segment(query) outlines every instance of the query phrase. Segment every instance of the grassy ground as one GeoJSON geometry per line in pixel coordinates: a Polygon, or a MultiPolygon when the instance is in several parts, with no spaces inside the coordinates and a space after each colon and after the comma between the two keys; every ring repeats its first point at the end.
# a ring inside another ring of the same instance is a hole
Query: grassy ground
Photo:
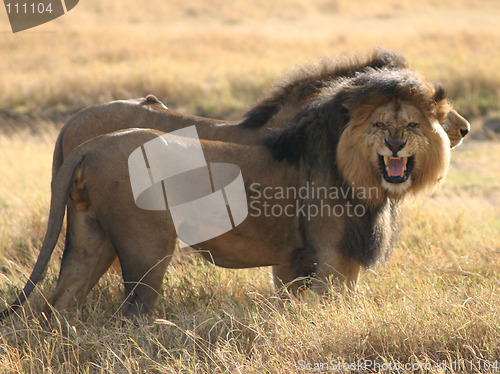
{"type": "MultiPolygon", "coordinates": [[[[430,197],[409,201],[405,210],[402,240],[388,266],[363,274],[356,295],[350,299],[336,295],[324,301],[311,294],[301,301],[281,302],[273,296],[269,269],[229,270],[213,267],[188,254],[177,255],[166,276],[166,284],[154,320],[144,321],[138,328],[116,314],[122,298],[119,275],[107,274],[77,312],[48,322],[40,319],[39,311],[44,298],[55,285],[62,246],[62,240],[54,256],[44,282],[20,315],[6,320],[0,327],[0,373],[25,372],[70,373],[74,372],[117,373],[155,372],[162,373],[201,372],[282,373],[299,372],[309,363],[349,363],[370,360],[379,364],[430,365],[432,372],[439,372],[437,365],[473,364],[475,370],[499,359],[500,251],[500,167],[490,160],[500,158],[500,145],[490,142],[470,142],[454,151],[450,174],[443,186],[430,197]]],[[[11,300],[27,278],[41,244],[47,219],[51,151],[55,132],[39,136],[21,134],[0,137],[2,171],[4,176],[0,190],[0,248],[2,255],[0,290],[2,299],[11,300]]]]}
{"type": "MultiPolygon", "coordinates": [[[[500,144],[493,142],[470,141],[453,152],[452,168],[442,188],[431,196],[407,202],[401,241],[388,266],[363,274],[356,295],[348,299],[336,294],[325,301],[310,293],[302,301],[281,302],[273,296],[269,269],[226,270],[210,266],[188,254],[178,254],[167,274],[164,289],[155,318],[135,326],[116,314],[122,298],[119,275],[107,274],[77,312],[48,322],[39,318],[43,299],[56,285],[62,239],[42,285],[19,315],[0,323],[0,373],[215,373],[275,373],[314,372],[314,363],[322,364],[323,373],[338,363],[375,362],[372,371],[382,371],[384,364],[401,364],[403,373],[422,366],[425,372],[465,372],[486,372],[487,360],[500,366],[500,165],[500,144]]],[[[500,55],[499,3],[495,1],[387,1],[379,2],[303,0],[253,1],[152,1],[145,3],[129,0],[114,3],[85,0],[64,17],[35,29],[12,35],[5,17],[0,16],[0,125],[7,135],[0,135],[0,299],[10,301],[26,280],[37,255],[47,222],[52,148],[61,122],[81,107],[113,99],[156,94],[170,106],[183,111],[237,119],[281,73],[318,57],[369,51],[378,44],[404,53],[414,67],[431,79],[443,81],[460,112],[473,116],[499,107],[500,55]]]]}

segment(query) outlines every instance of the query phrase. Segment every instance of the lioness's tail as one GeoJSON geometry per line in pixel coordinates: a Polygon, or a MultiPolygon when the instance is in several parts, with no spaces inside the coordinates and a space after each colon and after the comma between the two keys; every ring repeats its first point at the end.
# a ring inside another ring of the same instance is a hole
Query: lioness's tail
{"type": "Polygon", "coordinates": [[[69,191],[73,181],[74,173],[83,161],[84,157],[81,150],[76,150],[66,159],[57,173],[51,187],[51,199],[50,210],[46,234],[40,252],[29,279],[26,284],[23,290],[14,301],[4,310],[0,314],[0,321],[12,313],[24,303],[40,280],[56,245],[61,229],[65,213],[66,203],[69,196],[69,191]]]}

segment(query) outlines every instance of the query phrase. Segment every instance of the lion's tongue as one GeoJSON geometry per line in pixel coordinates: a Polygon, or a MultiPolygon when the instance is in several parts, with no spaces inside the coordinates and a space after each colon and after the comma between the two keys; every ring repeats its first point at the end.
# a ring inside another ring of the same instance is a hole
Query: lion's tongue
{"type": "Polygon", "coordinates": [[[389,176],[402,176],[405,169],[405,163],[404,158],[398,158],[388,157],[386,160],[386,170],[389,176]]]}

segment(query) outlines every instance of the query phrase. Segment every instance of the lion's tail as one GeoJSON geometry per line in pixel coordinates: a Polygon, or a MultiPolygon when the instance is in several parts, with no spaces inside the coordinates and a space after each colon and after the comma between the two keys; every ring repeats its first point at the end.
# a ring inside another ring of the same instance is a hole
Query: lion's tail
{"type": "Polygon", "coordinates": [[[62,165],[64,160],[63,151],[63,138],[65,133],[64,129],[65,131],[66,126],[64,126],[61,130],[57,138],[54,149],[53,155],[52,168],[52,172],[51,187],[53,187],[58,172],[62,165]]]}
{"type": "Polygon", "coordinates": [[[58,240],[64,218],[66,205],[75,172],[84,160],[84,156],[81,150],[76,150],[72,152],[59,169],[53,181],[51,188],[51,199],[50,210],[46,234],[38,257],[30,277],[23,290],[14,301],[4,310],[0,314],[0,321],[18,309],[27,299],[41,278],[43,273],[46,268],[58,240]]]}

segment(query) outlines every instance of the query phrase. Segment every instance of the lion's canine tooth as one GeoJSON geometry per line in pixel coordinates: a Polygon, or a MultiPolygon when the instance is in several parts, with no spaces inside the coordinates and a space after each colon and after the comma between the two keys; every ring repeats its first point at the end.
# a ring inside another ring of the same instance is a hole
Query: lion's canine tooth
{"type": "Polygon", "coordinates": [[[386,173],[387,171],[388,176],[392,176],[392,174],[391,174],[389,166],[387,164],[389,157],[390,156],[383,156],[385,167],[386,173]]]}
{"type": "Polygon", "coordinates": [[[405,172],[407,169],[407,165],[408,159],[407,157],[403,157],[404,165],[401,172],[400,177],[403,177],[405,172]]]}

